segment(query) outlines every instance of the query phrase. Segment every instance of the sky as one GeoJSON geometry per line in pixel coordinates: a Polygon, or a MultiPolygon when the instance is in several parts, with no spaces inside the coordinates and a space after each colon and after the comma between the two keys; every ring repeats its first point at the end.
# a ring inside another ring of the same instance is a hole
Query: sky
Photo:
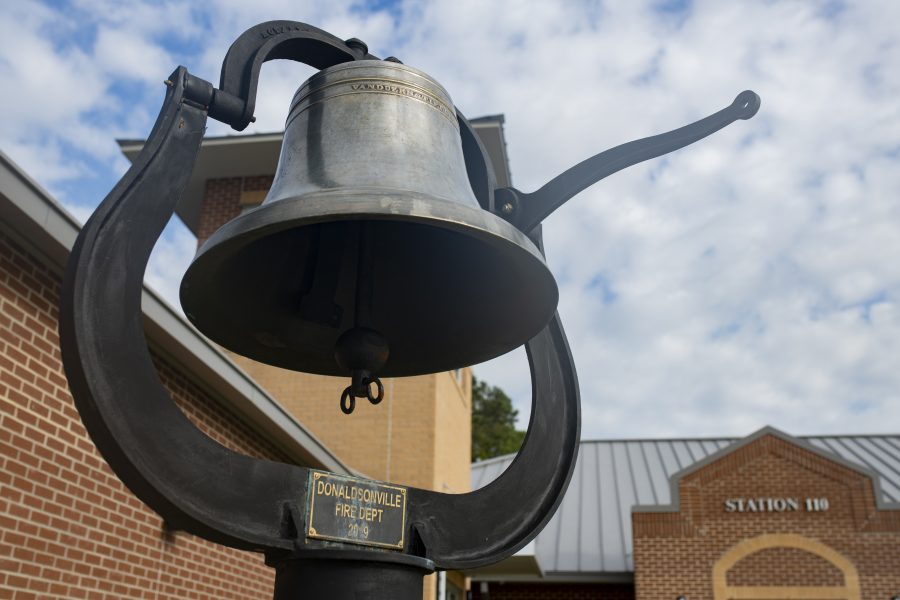
{"type": "MultiPolygon", "coordinates": [[[[394,55],[438,79],[468,118],[503,113],[513,183],[530,192],[572,165],[614,145],[679,127],[729,105],[740,91],[751,88],[763,98],[759,113],[683,150],[615,174],[572,199],[543,223],[547,259],[560,287],[559,309],[580,376],[583,439],[641,437],[744,436],[767,424],[796,435],[897,432],[900,424],[900,32],[900,2],[658,0],[587,1],[487,0],[382,1],[224,0],[218,2],[110,0],[22,1],[0,5],[0,148],[83,222],[128,167],[115,139],[146,137],[163,100],[163,81],[178,64],[214,83],[227,47],[243,30],[273,18],[307,22],[343,38],[359,37],[379,56],[394,55]]],[[[281,130],[293,92],[313,70],[279,60],[263,66],[254,125],[245,134],[281,130]]],[[[175,217],[155,250],[146,280],[176,307],[179,281],[195,250],[195,238],[175,217]]],[[[523,350],[475,367],[475,375],[507,391],[526,420],[532,393],[523,350]]],[[[235,133],[210,119],[208,135],[235,133]]]]}

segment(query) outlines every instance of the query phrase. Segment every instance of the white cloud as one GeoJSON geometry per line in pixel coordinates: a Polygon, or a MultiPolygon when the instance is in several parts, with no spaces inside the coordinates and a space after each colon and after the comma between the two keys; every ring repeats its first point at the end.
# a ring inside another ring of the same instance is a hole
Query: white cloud
{"type": "MultiPolygon", "coordinates": [[[[896,54],[883,52],[895,32],[871,22],[861,30],[815,18],[804,6],[724,5],[699,5],[680,30],[658,33],[654,43],[662,52],[654,83],[629,87],[627,75],[608,70],[596,78],[584,68],[580,78],[540,70],[539,57],[528,79],[536,94],[511,94],[505,102],[514,106],[552,89],[568,106],[532,116],[507,109],[507,137],[520,187],[528,190],[587,154],[613,144],[678,125],[678,113],[693,119],[728,102],[741,88],[754,87],[764,98],[760,115],[668,158],[666,168],[653,163],[615,176],[577,198],[549,219],[545,232],[549,258],[563,285],[560,309],[578,362],[585,407],[584,429],[587,436],[745,432],[768,422],[798,432],[884,429],[885,416],[896,416],[897,379],[871,366],[895,362],[899,349],[849,305],[883,292],[878,311],[895,311],[900,281],[891,257],[900,251],[900,218],[884,190],[896,189],[896,163],[872,156],[880,148],[898,146],[897,109],[887,96],[877,99],[849,75],[883,63],[897,65],[896,54]],[[585,97],[606,97],[601,120],[570,113],[569,81],[577,81],[585,97]],[[601,271],[619,296],[609,307],[586,285],[601,271]],[[859,396],[866,396],[870,409],[856,413],[859,396]],[[759,137],[747,148],[740,143],[749,132],[759,137]],[[823,178],[816,188],[805,184],[814,175],[823,178]],[[701,110],[695,98],[708,98],[701,110]]],[[[596,52],[634,73],[637,64],[618,60],[621,55],[635,56],[626,38],[597,36],[596,52]]],[[[641,18],[633,13],[608,26],[629,34],[641,18]]],[[[550,44],[525,48],[523,60],[548,55],[550,44]]],[[[888,76],[879,85],[897,89],[888,76]]]]}
{"type": "Polygon", "coordinates": [[[110,29],[107,25],[99,28],[94,49],[95,62],[110,76],[117,79],[136,79],[146,83],[161,83],[166,76],[160,74],[172,72],[174,62],[169,54],[162,48],[132,31],[121,29],[110,29]]]}
{"type": "MultiPolygon", "coordinates": [[[[660,15],[650,2],[405,1],[400,19],[386,11],[368,13],[348,2],[228,1],[211,8],[187,2],[149,3],[82,0],[74,11],[83,22],[76,24],[38,4],[17,4],[0,12],[0,75],[17,94],[3,94],[0,139],[13,157],[46,185],[106,161],[123,168],[112,138],[117,135],[146,135],[163,92],[123,109],[111,82],[122,78],[154,84],[181,61],[194,73],[215,81],[227,46],[242,30],[264,19],[301,19],[345,37],[361,37],[380,55],[393,54],[439,79],[466,115],[504,113],[512,171],[518,188],[531,191],[574,163],[617,144],[674,128],[726,106],[741,89],[754,88],[764,99],[760,113],[684,150],[615,175],[573,199],[545,222],[547,258],[561,285],[560,310],[579,369],[586,437],[669,435],[741,435],[768,423],[795,433],[884,431],[900,419],[900,202],[900,104],[900,3],[851,2],[826,15],[819,4],[694,2],[685,14],[660,15]],[[51,27],[75,37],[92,29],[90,44],[50,38],[41,33],[51,27]],[[83,150],[84,156],[66,155],[70,146],[83,150]]],[[[291,94],[311,70],[281,61],[263,68],[254,132],[281,128],[291,94]]],[[[147,274],[152,284],[173,300],[179,276],[193,252],[192,241],[183,233],[170,233],[147,274]]],[[[527,415],[529,379],[522,351],[476,370],[480,376],[507,389],[527,415]]],[[[224,134],[228,128],[211,122],[210,132],[224,134]]]]}
{"type": "Polygon", "coordinates": [[[59,153],[59,142],[68,139],[72,127],[77,128],[79,115],[92,107],[102,105],[105,89],[98,71],[87,54],[76,48],[67,48],[64,53],[45,32],[54,30],[61,18],[39,5],[28,3],[14,3],[0,13],[0,60],[0,79],[5,83],[0,103],[4,116],[0,121],[0,137],[14,159],[21,161],[24,167],[46,182],[72,175],[73,169],[59,153]]]}

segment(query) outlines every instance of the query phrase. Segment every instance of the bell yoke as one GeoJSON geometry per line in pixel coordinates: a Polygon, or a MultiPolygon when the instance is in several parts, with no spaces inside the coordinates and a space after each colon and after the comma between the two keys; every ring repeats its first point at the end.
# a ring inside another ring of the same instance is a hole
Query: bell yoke
{"type": "Polygon", "coordinates": [[[275,598],[359,597],[421,598],[422,576],[436,569],[476,568],[507,558],[534,538],[556,510],[572,474],[579,436],[580,406],[574,366],[556,310],[559,290],[543,256],[540,222],[584,188],[619,170],[688,145],[759,109],[759,97],[748,91],[711,116],[671,132],[624,144],[583,161],[532,193],[497,186],[489,158],[470,125],[435,79],[392,58],[381,61],[358,39],[344,41],[302,22],[274,21],[251,28],[236,40],[226,55],[218,88],[179,67],[172,75],[163,108],[141,154],[82,229],[69,260],[61,294],[60,332],[63,361],[76,405],[95,444],[124,483],[172,526],[229,546],[262,551],[276,571],[275,598]],[[351,414],[357,397],[379,403],[384,391],[379,378],[438,372],[482,362],[525,344],[532,376],[532,410],[528,433],[515,461],[499,479],[476,491],[455,495],[343,477],[337,485],[330,474],[241,456],[213,442],[190,423],[161,386],[143,336],[140,307],[143,273],[151,251],[190,178],[208,116],[242,130],[252,121],[261,64],[274,58],[301,61],[318,69],[291,101],[277,173],[264,204],[225,224],[202,246],[182,281],[181,300],[187,317],[214,342],[250,358],[286,369],[351,378],[339,404],[351,414]],[[388,543],[365,543],[334,516],[382,515],[388,543]],[[360,498],[404,498],[402,505],[351,507],[330,490],[359,490],[360,498]]]}

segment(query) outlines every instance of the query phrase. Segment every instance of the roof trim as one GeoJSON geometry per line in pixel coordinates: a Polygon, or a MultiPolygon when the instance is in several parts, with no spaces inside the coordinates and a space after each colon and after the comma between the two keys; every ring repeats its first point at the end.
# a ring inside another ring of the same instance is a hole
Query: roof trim
{"type": "Polygon", "coordinates": [[[618,583],[634,583],[634,572],[598,572],[550,571],[540,577],[524,575],[482,574],[477,571],[468,572],[464,573],[474,581],[499,582],[515,582],[539,584],[566,583],[603,583],[607,584],[618,583]]]}
{"type": "Polygon", "coordinates": [[[546,574],[540,563],[536,553],[535,540],[531,540],[528,544],[510,556],[497,563],[480,568],[464,570],[464,574],[480,581],[497,580],[509,581],[512,577],[522,581],[542,581],[546,574]]]}
{"type": "MultiPolygon", "coordinates": [[[[195,235],[200,227],[200,219],[206,183],[210,179],[274,175],[279,161],[283,138],[283,131],[262,133],[203,137],[191,177],[174,212],[195,235]]],[[[511,177],[503,124],[505,120],[502,113],[469,120],[488,152],[499,185],[509,185],[511,177]]],[[[141,139],[119,139],[117,142],[123,155],[130,161],[134,161],[146,142],[141,139]]]]}
{"type": "MultiPolygon", "coordinates": [[[[492,464],[494,463],[508,461],[514,459],[518,452],[516,452],[480,460],[477,460],[470,465],[473,467],[479,467],[492,464]]],[[[581,441],[580,444],[585,442],[581,441]]]]}
{"type": "Polygon", "coordinates": [[[469,123],[475,127],[482,126],[486,126],[496,124],[505,124],[505,115],[501,113],[497,114],[489,115],[468,119],[469,123]]]}
{"type": "MultiPolygon", "coordinates": [[[[176,207],[175,213],[195,235],[199,229],[203,202],[207,181],[211,179],[242,177],[265,176],[274,174],[277,166],[282,144],[283,132],[270,132],[254,134],[205,137],[202,141],[188,182],[176,207]]],[[[117,140],[121,151],[129,161],[135,161],[145,143],[144,139],[117,140]]]]}
{"type": "Polygon", "coordinates": [[[881,478],[879,474],[865,467],[847,460],[835,454],[829,453],[802,439],[794,437],[771,426],[765,426],[744,438],[740,439],[673,474],[669,479],[671,503],[666,505],[633,505],[630,513],[665,513],[680,512],[680,499],[679,486],[682,478],[700,470],[724,457],[749,445],[766,436],[771,436],[793,445],[829,461],[849,469],[868,478],[872,482],[876,508],[880,510],[900,510],[900,503],[887,502],[882,499],[884,495],[881,489],[881,478]]]}
{"type": "MultiPolygon", "coordinates": [[[[629,438],[585,439],[581,440],[580,444],[609,443],[648,442],[720,442],[735,443],[743,438],[737,436],[700,436],[696,437],[661,437],[629,438]]],[[[827,438],[848,439],[892,437],[897,436],[896,432],[878,433],[856,434],[849,433],[841,434],[828,434],[789,436],[793,439],[800,440],[827,438]]],[[[493,460],[498,457],[493,457],[485,460],[493,460]]]]}
{"type": "MultiPolygon", "coordinates": [[[[251,426],[299,463],[350,475],[349,468],[221,351],[195,329],[157,294],[145,285],[142,297],[143,316],[149,345],[174,359],[199,379],[201,383],[222,406],[240,416],[251,426]]],[[[16,241],[46,259],[50,267],[62,271],[80,229],[79,222],[4,153],[0,150],[0,206],[3,216],[0,226],[16,241]]]]}
{"type": "MultiPolygon", "coordinates": [[[[282,131],[273,132],[255,133],[235,135],[205,136],[202,142],[203,145],[226,145],[256,142],[274,141],[281,142],[283,135],[282,131]]],[[[144,139],[118,139],[116,140],[122,152],[135,151],[140,151],[146,142],[144,139]]]]}
{"type": "MultiPolygon", "coordinates": [[[[648,442],[725,442],[729,444],[737,443],[744,438],[736,436],[700,436],[696,437],[658,437],[628,438],[584,439],[580,440],[580,445],[593,444],[641,443],[648,442]]],[[[897,432],[883,433],[853,434],[827,434],[794,436],[781,432],[795,441],[801,441],[826,438],[831,439],[860,439],[894,437],[898,436],[897,432]]],[[[493,457],[472,462],[473,468],[515,458],[516,452],[493,457]]],[[[829,457],[837,456],[826,452],[824,456],[829,457]]]]}

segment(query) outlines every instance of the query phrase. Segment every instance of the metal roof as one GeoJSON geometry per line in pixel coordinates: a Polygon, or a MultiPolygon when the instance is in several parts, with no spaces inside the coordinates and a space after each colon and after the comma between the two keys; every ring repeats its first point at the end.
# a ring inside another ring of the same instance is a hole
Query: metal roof
{"type": "MultiPolygon", "coordinates": [[[[633,571],[631,512],[633,506],[656,506],[673,504],[671,481],[672,476],[747,438],[704,438],[698,439],[593,440],[581,442],[576,466],[567,492],[557,512],[535,541],[535,554],[546,579],[609,579],[630,575],[633,571]]],[[[821,453],[878,476],[876,491],[880,488],[880,505],[887,506],[900,504],[900,435],[861,435],[794,437],[781,435],[799,444],[805,442],[821,453]]],[[[515,455],[507,455],[472,464],[472,488],[477,489],[486,485],[500,475],[512,461],[515,455]]],[[[764,433],[779,432],[767,427],[753,436],[764,433]]]]}

